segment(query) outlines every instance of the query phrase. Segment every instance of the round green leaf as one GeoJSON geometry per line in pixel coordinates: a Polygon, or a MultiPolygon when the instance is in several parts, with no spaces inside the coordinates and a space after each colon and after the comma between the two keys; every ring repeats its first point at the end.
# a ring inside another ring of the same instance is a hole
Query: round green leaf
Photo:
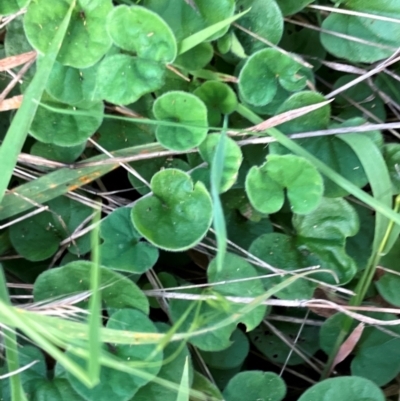
{"type": "Polygon", "coordinates": [[[214,55],[213,48],[211,44],[207,42],[203,42],[182,54],[177,57],[173,65],[177,65],[189,71],[195,71],[203,68],[210,62],[214,55]]]}
{"type": "MultiPolygon", "coordinates": [[[[75,261],[58,268],[53,268],[42,273],[35,282],[33,291],[35,302],[59,298],[85,292],[91,288],[90,279],[90,272],[92,268],[92,263],[87,261],[75,261]]],[[[107,268],[101,267],[101,297],[108,308],[136,308],[145,313],[149,313],[149,304],[147,298],[133,281],[107,268]]]]}
{"type": "Polygon", "coordinates": [[[4,48],[7,56],[19,55],[26,52],[32,51],[33,49],[26,37],[23,24],[23,16],[19,16],[11,21],[7,26],[6,35],[4,43],[4,48]]]}
{"type": "Polygon", "coordinates": [[[185,124],[185,127],[177,127],[158,125],[156,132],[157,140],[164,146],[169,149],[179,151],[185,151],[200,145],[206,137],[208,131],[207,124],[207,109],[205,104],[197,97],[189,93],[178,91],[171,91],[161,96],[154,102],[153,111],[157,120],[185,124]]]}
{"type": "Polygon", "coordinates": [[[72,105],[76,105],[82,102],[92,102],[102,100],[96,92],[96,79],[98,67],[98,64],[88,68],[83,69],[79,69],[63,65],[55,61],[55,63],[46,86],[47,92],[55,99],[60,102],[72,105]]]}
{"type": "Polygon", "coordinates": [[[166,169],[155,174],[151,181],[153,196],[140,199],[132,209],[132,220],[137,231],[153,244],[163,249],[174,251],[189,249],[199,242],[204,236],[210,227],[212,219],[212,199],[202,183],[198,183],[194,185],[189,175],[177,169],[166,169]]]}
{"type": "MultiPolygon", "coordinates": [[[[290,271],[303,268],[309,266],[308,261],[297,247],[295,241],[289,236],[279,233],[272,233],[262,235],[253,242],[248,251],[253,255],[272,266],[285,270],[290,271]]],[[[276,293],[275,296],[284,299],[311,299],[317,284],[303,278],[299,278],[286,288],[276,293]]],[[[262,281],[267,290],[272,288],[276,285],[290,277],[287,275],[282,277],[277,276],[268,278],[263,278],[262,281]]],[[[265,269],[257,267],[258,273],[263,275],[267,274],[265,269]]]]}
{"type": "Polygon", "coordinates": [[[206,104],[208,111],[209,126],[216,126],[220,124],[221,120],[221,115],[230,114],[236,110],[238,102],[237,101],[236,95],[232,89],[226,84],[218,81],[207,81],[194,91],[193,93],[201,99],[206,104]]]}
{"type": "Polygon", "coordinates": [[[109,15],[107,22],[107,29],[112,39],[117,46],[129,52],[136,53],[138,57],[156,61],[163,63],[172,63],[177,55],[177,44],[173,32],[164,20],[155,13],[141,6],[132,6],[122,5],[114,8],[109,15]]]}
{"type": "Polygon", "coordinates": [[[0,4],[0,15],[2,16],[6,16],[12,14],[16,12],[27,5],[29,2],[29,0],[3,0],[0,4]]]}
{"type": "Polygon", "coordinates": [[[364,401],[385,401],[385,396],[378,386],[369,380],[359,377],[354,376],[348,377],[340,377],[327,379],[316,384],[304,392],[298,401],[334,401],[341,400],[364,401]]]}
{"type": "MultiPolygon", "coordinates": [[[[282,14],[275,0],[236,0],[237,7],[237,11],[240,12],[250,9],[244,16],[239,19],[239,24],[256,35],[274,44],[278,44],[282,35],[284,22],[283,19],[282,14]]],[[[260,40],[257,40],[245,32],[239,29],[234,29],[247,54],[252,54],[261,49],[268,46],[260,40]]]]}
{"type": "MultiPolygon", "coordinates": [[[[111,38],[104,32],[107,16],[113,7],[111,0],[78,0],[73,12],[67,34],[59,51],[57,60],[62,64],[71,66],[77,68],[86,68],[95,64],[108,51],[111,46],[111,38]]],[[[33,47],[41,54],[47,53],[51,40],[66,14],[70,6],[72,0],[66,0],[54,2],[50,2],[46,0],[38,0],[31,3],[24,18],[24,27],[27,38],[33,47]]]]}
{"type": "Polygon", "coordinates": [[[240,94],[246,102],[256,106],[262,106],[271,102],[277,92],[278,82],[284,88],[289,91],[298,91],[305,87],[307,78],[301,71],[302,65],[289,56],[275,49],[270,48],[259,51],[247,59],[239,75],[239,88],[240,94]]]}
{"type": "Polygon", "coordinates": [[[315,0],[276,0],[277,3],[281,10],[283,15],[286,16],[294,14],[300,11],[305,8],[308,4],[312,3],[315,0]]]}
{"type": "Polygon", "coordinates": [[[59,146],[73,146],[81,144],[87,140],[92,135],[93,135],[101,123],[103,118],[104,106],[102,102],[93,103],[88,106],[78,108],[74,106],[69,106],[65,104],[61,104],[55,101],[45,101],[50,106],[60,108],[66,110],[70,110],[72,114],[67,114],[54,112],[42,106],[39,106],[29,131],[32,136],[40,142],[49,143],[59,146]],[[84,115],[74,114],[75,110],[91,113],[89,115],[84,115]]]}
{"type": "Polygon", "coordinates": [[[38,387],[35,392],[35,401],[84,401],[85,399],[78,394],[72,387],[70,383],[65,379],[61,378],[57,378],[49,382],[45,382],[38,387]]]}
{"type": "Polygon", "coordinates": [[[250,201],[255,208],[263,213],[269,214],[274,213],[280,210],[284,204],[285,196],[284,190],[287,189],[287,196],[292,206],[291,207],[294,213],[301,214],[307,214],[315,210],[321,199],[323,192],[323,181],[321,176],[315,167],[307,160],[301,157],[290,155],[283,156],[275,155],[269,155],[265,164],[260,167],[253,166],[250,170],[246,178],[246,191],[250,201]]]}
{"type": "MultiPolygon", "coordinates": [[[[156,350],[157,344],[129,345],[115,344],[114,357],[125,362],[134,362],[141,363],[140,369],[147,377],[133,375],[106,367],[101,368],[99,384],[92,388],[88,388],[77,378],[68,372],[67,375],[69,381],[75,390],[88,401],[107,401],[111,400],[126,401],[131,400],[137,391],[155,377],[160,370],[162,364],[163,356],[162,352],[158,352],[148,364],[142,363],[156,350]]],[[[158,331],[156,327],[153,323],[146,315],[139,311],[130,309],[122,309],[111,315],[107,325],[108,328],[116,330],[133,331],[144,333],[157,333],[158,331]]],[[[74,359],[83,367],[86,365],[86,361],[79,359],[75,356],[70,355],[74,359]]]]}
{"type": "Polygon", "coordinates": [[[105,58],[100,64],[98,69],[97,84],[97,89],[100,95],[106,100],[112,103],[126,105],[134,102],[147,93],[149,93],[161,88],[164,83],[165,66],[156,61],[133,57],[123,54],[116,54],[105,58]]]}
{"type": "Polygon", "coordinates": [[[360,39],[368,44],[362,43],[337,36],[327,33],[321,32],[321,41],[325,48],[332,54],[339,58],[346,59],[353,62],[358,62],[371,63],[388,57],[393,54],[400,40],[400,26],[398,23],[374,19],[372,15],[384,16],[392,18],[400,18],[400,4],[395,0],[370,1],[356,0],[347,0],[344,7],[349,10],[349,14],[332,13],[322,22],[322,29],[328,31],[332,31],[339,34],[351,36],[360,39]],[[350,15],[352,11],[370,14],[372,18],[368,18],[355,15],[350,15]]]}
{"type": "Polygon", "coordinates": [[[81,155],[84,150],[86,146],[86,142],[73,146],[65,147],[61,147],[53,144],[49,144],[40,142],[35,142],[31,148],[30,153],[34,155],[42,157],[46,159],[57,161],[65,163],[72,163],[81,155]]]}
{"type": "Polygon", "coordinates": [[[224,399],[227,401],[254,401],[266,399],[272,401],[280,401],[286,396],[286,386],[284,381],[276,374],[272,372],[266,372],[254,370],[252,371],[243,371],[234,376],[229,382],[223,392],[224,399]]]}
{"type": "MultiPolygon", "coordinates": [[[[219,191],[221,193],[225,192],[231,188],[237,180],[239,169],[243,159],[241,149],[233,139],[226,137],[225,142],[224,156],[221,183],[219,191]]],[[[202,158],[210,165],[212,165],[213,160],[216,148],[220,138],[220,134],[209,134],[206,139],[199,147],[199,151],[202,158]]]]}
{"type": "Polygon", "coordinates": [[[150,269],[156,262],[158,258],[158,250],[152,245],[146,242],[140,242],[141,235],[136,231],[131,222],[130,215],[130,209],[126,208],[119,208],[112,213],[101,223],[100,234],[104,241],[99,250],[102,264],[112,269],[140,274],[150,269]]]}

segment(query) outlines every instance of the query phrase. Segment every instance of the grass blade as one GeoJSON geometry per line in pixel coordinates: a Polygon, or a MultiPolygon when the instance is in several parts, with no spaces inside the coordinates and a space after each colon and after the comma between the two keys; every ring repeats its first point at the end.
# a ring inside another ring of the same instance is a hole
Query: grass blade
{"type": "Polygon", "coordinates": [[[0,176],[0,204],[2,200],[10,180],[20,152],[24,143],[46,85],[60,48],[67,31],[73,8],[75,7],[76,0],[73,0],[65,17],[55,33],[47,54],[43,57],[35,75],[26,91],[21,105],[14,117],[8,130],[5,138],[0,148],[0,171],[2,172],[0,176]]]}
{"type": "Polygon", "coordinates": [[[189,388],[189,370],[188,357],[186,357],[184,368],[182,375],[182,376],[176,401],[189,401],[189,393],[190,395],[189,388]]]}

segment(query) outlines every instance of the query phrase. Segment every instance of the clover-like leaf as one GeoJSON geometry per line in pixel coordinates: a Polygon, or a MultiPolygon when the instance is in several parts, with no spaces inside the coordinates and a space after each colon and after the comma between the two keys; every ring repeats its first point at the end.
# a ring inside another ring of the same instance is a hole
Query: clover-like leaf
{"type": "Polygon", "coordinates": [[[392,184],[393,194],[400,194],[400,145],[396,143],[389,143],[384,146],[384,156],[389,172],[392,184]]]}
{"type": "MultiPolygon", "coordinates": [[[[275,0],[238,0],[236,3],[237,11],[241,12],[250,9],[244,16],[239,19],[239,24],[246,29],[254,33],[258,37],[262,38],[271,43],[278,44],[282,35],[284,22],[283,19],[282,14],[275,0]]],[[[268,46],[260,40],[254,40],[254,38],[247,33],[239,29],[234,29],[248,56],[263,48],[268,46]]]]}
{"type": "Polygon", "coordinates": [[[141,6],[132,6],[123,5],[115,7],[108,17],[107,22],[107,29],[112,39],[117,46],[129,52],[136,53],[138,57],[156,61],[163,63],[172,63],[177,55],[177,44],[173,32],[166,22],[155,13],[141,6]]]}
{"type": "MultiPolygon", "coordinates": [[[[104,29],[107,17],[113,6],[111,0],[77,0],[69,25],[68,32],[59,51],[57,60],[62,64],[78,68],[86,68],[95,64],[108,50],[111,46],[111,40],[108,34],[104,34],[104,29]]],[[[46,54],[51,40],[66,14],[71,4],[71,0],[52,2],[45,0],[39,0],[31,2],[24,19],[24,27],[27,38],[33,47],[41,54],[46,54]]]]}
{"type": "Polygon", "coordinates": [[[396,0],[374,1],[367,2],[360,0],[346,0],[344,5],[345,9],[349,10],[349,13],[332,13],[322,22],[322,29],[326,31],[332,31],[340,35],[334,35],[327,32],[321,32],[321,41],[325,48],[332,54],[339,58],[346,59],[353,62],[358,62],[371,63],[389,57],[393,52],[392,48],[396,48],[400,38],[400,25],[395,22],[381,20],[373,18],[374,15],[390,17],[395,19],[400,17],[400,5],[396,0]],[[361,40],[351,40],[341,37],[341,35],[348,35],[361,40]],[[358,12],[369,14],[370,18],[352,14],[358,12]]]}
{"type": "Polygon", "coordinates": [[[303,393],[297,401],[313,401],[317,400],[326,401],[346,400],[359,401],[385,401],[385,397],[381,389],[371,381],[357,376],[343,376],[324,380],[314,385],[303,393]]]}
{"type": "Polygon", "coordinates": [[[258,211],[268,214],[274,213],[280,210],[284,204],[285,196],[284,190],[287,189],[287,196],[292,206],[291,207],[294,213],[301,214],[306,214],[311,212],[316,209],[321,199],[323,192],[323,181],[321,176],[315,167],[309,161],[304,158],[292,155],[281,156],[277,155],[268,155],[267,162],[260,167],[253,166],[247,175],[245,184],[247,194],[251,203],[258,211]]]}
{"type": "MultiPolygon", "coordinates": [[[[65,197],[59,197],[48,203],[51,212],[46,211],[31,217],[10,227],[10,240],[17,252],[22,256],[31,261],[40,261],[48,258],[55,254],[61,241],[71,235],[74,231],[85,219],[89,217],[92,211],[88,206],[65,197]]],[[[85,236],[76,241],[69,249],[71,253],[82,254],[87,253],[90,248],[90,244],[89,237],[85,236]]]]}
{"type": "Polygon", "coordinates": [[[286,396],[286,385],[282,378],[275,373],[256,370],[250,371],[243,371],[234,376],[229,382],[223,392],[224,398],[227,401],[259,400],[263,399],[267,396],[269,401],[280,401],[286,396]]]}
{"type": "MultiPolygon", "coordinates": [[[[75,390],[88,401],[108,401],[111,399],[121,401],[130,401],[137,391],[158,374],[162,365],[163,353],[159,351],[151,360],[151,363],[142,363],[156,350],[157,344],[142,344],[138,345],[126,344],[115,344],[114,357],[123,361],[127,361],[141,363],[140,368],[144,376],[134,375],[103,366],[100,373],[100,380],[99,384],[92,388],[88,388],[75,376],[68,372],[67,377],[69,381],[75,390]]],[[[155,325],[146,315],[139,311],[131,309],[123,309],[112,314],[107,324],[108,328],[116,330],[132,331],[144,333],[157,333],[158,331],[155,325]]],[[[70,355],[78,363],[83,367],[86,365],[86,361],[77,358],[76,356],[70,355]]]]}
{"type": "Polygon", "coordinates": [[[154,102],[153,111],[157,120],[185,124],[186,126],[179,127],[158,125],[156,132],[157,139],[162,145],[171,150],[184,151],[188,150],[201,144],[206,137],[208,131],[207,124],[207,106],[196,96],[189,93],[178,91],[170,91],[161,96],[154,102]]]}
{"type": "Polygon", "coordinates": [[[210,126],[216,126],[220,124],[222,115],[230,114],[236,110],[238,104],[236,95],[232,89],[227,84],[217,81],[207,81],[194,91],[193,93],[201,99],[206,104],[208,111],[208,120],[210,126]]]}
{"type": "MultiPolygon", "coordinates": [[[[33,291],[35,302],[46,300],[55,299],[61,297],[84,292],[90,290],[90,272],[92,267],[92,263],[87,261],[76,261],[65,265],[65,266],[48,270],[42,273],[35,282],[33,291]]],[[[104,267],[100,267],[101,273],[101,285],[102,299],[108,308],[135,308],[145,313],[149,313],[149,304],[147,298],[133,281],[116,272],[104,267]]]]}
{"type": "Polygon", "coordinates": [[[312,3],[315,0],[276,0],[277,3],[281,10],[283,15],[286,16],[294,14],[300,11],[305,8],[308,4],[312,3]]]}
{"type": "Polygon", "coordinates": [[[130,209],[126,208],[118,208],[105,219],[101,222],[100,235],[104,241],[99,250],[102,264],[112,269],[140,274],[150,269],[156,263],[158,256],[158,250],[152,245],[146,242],[140,241],[141,235],[136,231],[131,222],[130,215],[130,209]]]}
{"type": "Polygon", "coordinates": [[[71,111],[70,114],[59,113],[51,111],[43,106],[39,106],[29,131],[30,135],[39,141],[60,146],[74,146],[86,141],[92,135],[93,135],[102,122],[103,117],[104,107],[102,102],[92,103],[79,108],[56,102],[49,99],[46,103],[47,105],[71,111]],[[90,115],[80,115],[73,112],[76,110],[90,113],[90,115]]]}
{"type": "Polygon", "coordinates": [[[33,155],[39,156],[47,159],[61,162],[66,163],[72,163],[81,155],[85,148],[86,142],[73,146],[65,147],[57,146],[57,145],[40,142],[35,142],[32,146],[30,152],[33,155]]]}
{"type": "Polygon", "coordinates": [[[194,185],[189,175],[177,169],[166,169],[155,174],[151,181],[153,196],[139,200],[132,209],[132,220],[136,230],[149,241],[160,248],[173,251],[183,250],[191,248],[203,238],[210,226],[212,219],[212,206],[211,197],[202,183],[198,183],[194,185]]]}
{"type": "Polygon", "coordinates": [[[35,392],[35,401],[84,401],[85,399],[78,394],[72,387],[70,383],[64,378],[57,378],[49,382],[47,381],[42,384],[38,386],[35,392]]]}
{"type": "MultiPolygon", "coordinates": [[[[233,139],[227,137],[225,140],[225,144],[223,165],[220,189],[219,188],[220,193],[226,192],[237,180],[239,169],[243,159],[241,149],[233,139]]],[[[220,134],[209,134],[206,139],[199,147],[199,152],[204,161],[206,161],[211,166],[214,156],[216,148],[220,138],[220,134]]]]}
{"type": "Polygon", "coordinates": [[[212,45],[208,42],[203,42],[182,54],[177,57],[173,65],[177,65],[185,69],[190,71],[194,71],[199,70],[203,68],[212,60],[214,53],[212,45]]]}
{"type": "Polygon", "coordinates": [[[72,105],[77,105],[82,102],[92,102],[102,100],[96,90],[96,79],[98,67],[98,64],[85,69],[81,69],[65,66],[57,62],[56,61],[46,85],[47,92],[55,99],[60,102],[72,105]]]}
{"type": "Polygon", "coordinates": [[[30,0],[3,0],[0,4],[0,15],[5,16],[12,14],[16,12],[27,5],[28,4],[30,0]]]}
{"type": "MultiPolygon", "coordinates": [[[[173,31],[178,41],[180,41],[199,31],[233,16],[235,8],[235,0],[219,0],[217,8],[214,0],[195,0],[194,5],[192,1],[170,0],[143,0],[143,5],[160,15],[173,31]]],[[[223,35],[230,28],[228,26],[212,36],[207,40],[214,40],[223,35]]]]}
{"type": "Polygon", "coordinates": [[[161,88],[164,84],[165,66],[156,61],[134,57],[124,54],[115,54],[105,58],[100,64],[98,69],[97,84],[98,91],[102,98],[112,103],[126,105],[134,102],[147,93],[149,93],[161,88]]]}
{"type": "Polygon", "coordinates": [[[247,59],[239,75],[239,88],[240,94],[246,102],[256,106],[262,106],[271,102],[277,92],[278,84],[288,91],[298,91],[305,87],[307,78],[301,71],[304,67],[291,57],[275,49],[269,48],[257,52],[247,59]]]}
{"type": "MultiPolygon", "coordinates": [[[[258,275],[257,270],[244,259],[231,253],[226,253],[222,270],[219,271],[216,258],[213,259],[208,267],[207,273],[208,281],[211,285],[215,282],[226,282],[226,284],[215,286],[214,290],[223,295],[228,296],[256,297],[264,293],[264,287],[261,280],[256,278],[258,275]],[[235,281],[236,280],[253,278],[255,279],[248,281],[235,281]],[[232,279],[235,282],[230,282],[232,279]]],[[[248,332],[258,326],[265,316],[266,312],[266,306],[260,305],[240,318],[240,322],[246,325],[248,332]]],[[[242,305],[232,304],[230,310],[241,309],[242,305]]]]}

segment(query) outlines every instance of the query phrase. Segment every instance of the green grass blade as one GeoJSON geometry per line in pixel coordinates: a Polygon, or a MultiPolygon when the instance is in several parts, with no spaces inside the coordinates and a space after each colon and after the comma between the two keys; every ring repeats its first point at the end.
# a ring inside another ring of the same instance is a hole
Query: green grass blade
{"type": "MultiPolygon", "coordinates": [[[[96,224],[91,234],[92,261],[90,285],[91,296],[89,303],[89,325],[88,329],[89,335],[89,354],[92,356],[87,360],[88,374],[90,379],[94,385],[99,383],[100,372],[101,368],[99,361],[102,348],[102,344],[100,338],[100,327],[102,326],[101,305],[101,294],[100,287],[101,281],[100,258],[99,233],[99,224],[96,224]]],[[[101,218],[101,212],[100,209],[96,211],[95,217],[93,222],[98,223],[101,218]]]]}
{"type": "Polygon", "coordinates": [[[186,357],[184,368],[182,375],[182,376],[176,401],[189,401],[189,393],[190,395],[189,386],[189,370],[188,357],[186,357]]]}
{"type": "MultiPolygon", "coordinates": [[[[385,242],[384,246],[381,253],[381,256],[385,255],[391,250],[395,243],[398,239],[400,234],[400,226],[396,225],[397,226],[393,226],[393,221],[391,221],[390,224],[389,229],[389,233],[388,237],[385,242]]],[[[397,195],[395,199],[394,211],[399,214],[400,208],[400,195],[397,195]]]]}
{"type": "Polygon", "coordinates": [[[205,41],[213,35],[219,31],[232,23],[240,18],[247,13],[251,9],[248,9],[241,13],[233,16],[210,26],[184,39],[180,42],[179,47],[178,54],[180,55],[184,53],[193,48],[199,44],[205,41]]]}
{"type": "MultiPolygon", "coordinates": [[[[11,372],[17,371],[20,367],[19,360],[17,344],[17,336],[13,330],[3,330],[4,340],[4,344],[6,352],[6,359],[8,371],[11,372]]],[[[9,377],[10,382],[11,398],[12,401],[27,401],[22,385],[21,378],[21,374],[16,374],[9,377]]],[[[3,269],[0,264],[0,300],[6,304],[11,305],[11,304],[4,274],[3,269]]]]}
{"type": "Polygon", "coordinates": [[[44,90],[60,48],[67,31],[73,8],[75,7],[76,0],[73,0],[65,17],[55,33],[47,54],[43,57],[34,77],[24,94],[23,100],[21,105],[14,117],[8,130],[5,138],[0,148],[0,204],[2,200],[10,180],[20,152],[27,136],[30,127],[36,112],[40,100],[44,90]]]}
{"type": "Polygon", "coordinates": [[[223,263],[227,247],[227,236],[225,218],[219,194],[219,190],[221,186],[225,156],[226,136],[226,132],[228,121],[228,117],[224,116],[224,124],[213,158],[211,169],[210,186],[211,184],[211,194],[213,202],[213,222],[217,243],[217,253],[216,257],[217,263],[217,270],[221,271],[223,267],[223,263]]]}

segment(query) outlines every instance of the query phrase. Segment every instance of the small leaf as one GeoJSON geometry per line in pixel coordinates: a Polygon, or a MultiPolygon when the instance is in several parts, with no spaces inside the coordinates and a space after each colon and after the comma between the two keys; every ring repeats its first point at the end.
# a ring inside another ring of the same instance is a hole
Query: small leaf
{"type": "Polygon", "coordinates": [[[385,401],[385,396],[379,387],[369,380],[360,377],[352,376],[340,377],[327,379],[314,385],[303,393],[303,394],[298,401],[313,401],[317,400],[330,401],[342,400],[363,401],[385,401]]]}
{"type": "Polygon", "coordinates": [[[204,236],[211,225],[212,215],[212,205],[210,196],[202,183],[193,184],[189,175],[177,169],[166,169],[155,174],[151,181],[151,187],[154,195],[148,198],[143,198],[136,203],[132,210],[132,220],[135,227],[148,241],[163,249],[174,251],[189,249],[199,242],[204,236]]]}
{"type": "MultiPolygon", "coordinates": [[[[246,102],[256,106],[262,106],[271,102],[277,92],[278,84],[288,91],[299,91],[305,87],[307,78],[301,71],[304,67],[289,56],[275,49],[269,48],[258,51],[247,59],[239,75],[239,88],[240,94],[246,102]]],[[[307,105],[303,103],[302,106],[307,105]]]]}
{"type": "MultiPolygon", "coordinates": [[[[107,52],[111,45],[111,40],[107,34],[104,34],[104,28],[106,24],[106,19],[113,6],[111,0],[97,0],[89,1],[79,0],[76,5],[71,19],[67,34],[62,44],[57,60],[62,64],[77,68],[86,68],[95,64],[107,52]]],[[[25,16],[24,21],[24,26],[27,38],[33,47],[41,54],[47,53],[49,45],[49,38],[53,37],[55,32],[63,19],[72,1],[70,0],[53,3],[46,0],[38,0],[31,3],[25,16]]]]}
{"type": "Polygon", "coordinates": [[[78,394],[72,387],[70,383],[66,379],[60,378],[56,378],[50,382],[46,382],[40,385],[37,389],[35,393],[35,401],[84,401],[85,399],[78,394]]]}
{"type": "Polygon", "coordinates": [[[207,42],[203,42],[182,54],[177,57],[174,64],[183,68],[187,70],[192,71],[198,70],[203,68],[210,62],[214,55],[213,48],[211,44],[207,42]]]}
{"type": "Polygon", "coordinates": [[[286,386],[284,381],[276,374],[272,372],[266,372],[255,370],[250,371],[243,371],[234,376],[229,382],[223,392],[224,398],[227,401],[261,400],[267,398],[271,401],[280,401],[286,396],[286,386]]]}
{"type": "Polygon", "coordinates": [[[286,16],[294,14],[302,10],[309,4],[313,2],[315,0],[276,0],[278,5],[279,6],[281,10],[283,15],[286,16]]]}
{"type": "Polygon", "coordinates": [[[126,105],[135,102],[143,95],[154,91],[161,88],[164,83],[165,67],[157,61],[132,57],[125,54],[116,54],[104,58],[98,67],[97,88],[101,96],[106,100],[112,103],[126,105]]]}
{"type": "Polygon", "coordinates": [[[5,16],[15,13],[19,10],[26,6],[29,2],[31,0],[3,0],[0,5],[0,15],[5,16]]]}
{"type": "Polygon", "coordinates": [[[105,219],[101,222],[100,235],[104,241],[99,250],[102,264],[112,269],[139,274],[143,273],[153,267],[157,260],[158,256],[158,251],[153,245],[140,241],[141,237],[139,233],[135,230],[131,222],[130,215],[130,209],[126,208],[118,208],[105,219]]]}
{"type": "Polygon", "coordinates": [[[323,192],[323,184],[322,177],[314,166],[304,158],[292,155],[283,156],[273,155],[267,156],[267,162],[260,167],[253,166],[247,175],[246,180],[246,189],[250,202],[256,209],[262,213],[269,214],[274,213],[280,210],[284,204],[285,196],[284,190],[287,189],[287,196],[292,206],[291,207],[294,213],[301,214],[307,214],[315,210],[321,199],[323,192]]]}
{"type": "Polygon", "coordinates": [[[400,145],[395,143],[389,143],[384,146],[384,153],[383,153],[389,172],[392,184],[393,194],[394,195],[400,194],[400,145]]]}
{"type": "MultiPolygon", "coordinates": [[[[225,140],[225,145],[223,166],[220,189],[219,192],[221,193],[225,192],[231,188],[237,180],[239,169],[243,159],[240,147],[236,143],[233,139],[226,137],[225,140]]],[[[220,134],[210,134],[203,143],[199,146],[199,152],[204,161],[205,161],[211,166],[220,136],[220,134]]]]}
{"type": "Polygon", "coordinates": [[[138,57],[163,63],[172,63],[177,55],[177,44],[173,32],[164,20],[155,13],[141,6],[130,6],[123,5],[115,7],[108,17],[107,22],[108,31],[115,44],[122,49],[132,53],[136,53],[138,57]]]}
{"type": "MultiPolygon", "coordinates": [[[[91,262],[83,261],[76,261],[61,267],[45,271],[39,276],[35,282],[33,291],[35,302],[55,299],[85,292],[90,289],[90,276],[91,262]]],[[[145,313],[149,313],[149,306],[147,298],[134,282],[118,273],[107,268],[101,267],[101,283],[102,293],[101,297],[108,308],[136,308],[145,313]]]]}
{"type": "Polygon", "coordinates": [[[49,144],[40,142],[35,142],[31,148],[30,154],[42,157],[46,159],[57,161],[65,163],[72,163],[81,155],[84,150],[86,146],[86,142],[74,146],[64,147],[58,146],[53,144],[49,144]]]}
{"type": "Polygon", "coordinates": [[[201,144],[206,137],[208,131],[207,124],[207,109],[204,103],[197,97],[189,93],[178,91],[171,91],[161,96],[154,102],[153,111],[157,120],[164,121],[170,121],[188,125],[185,127],[158,126],[156,132],[157,139],[162,145],[171,150],[184,151],[188,150],[201,144]],[[191,125],[197,127],[189,127],[191,125]]]}

